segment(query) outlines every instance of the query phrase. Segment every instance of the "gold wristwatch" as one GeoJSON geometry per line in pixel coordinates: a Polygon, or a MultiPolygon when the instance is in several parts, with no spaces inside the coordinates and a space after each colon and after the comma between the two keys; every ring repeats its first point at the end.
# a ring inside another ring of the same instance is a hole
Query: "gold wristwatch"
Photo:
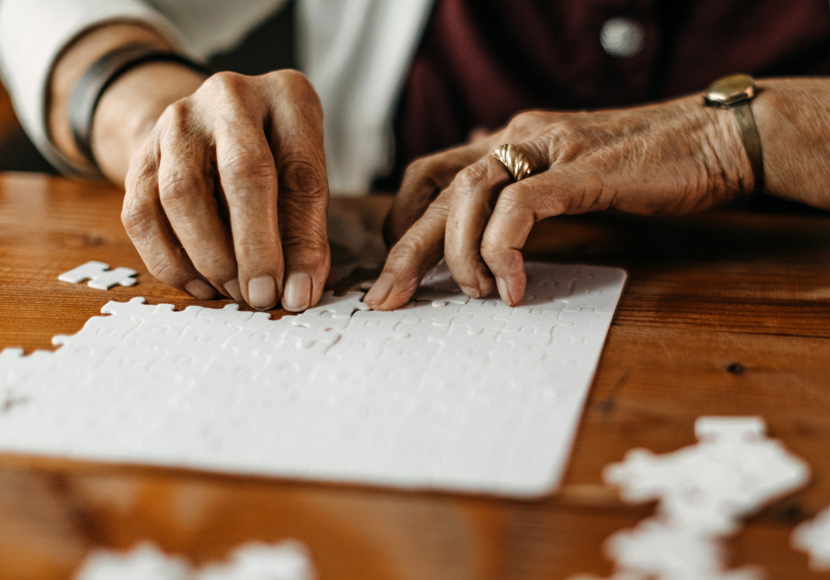
{"type": "Polygon", "coordinates": [[[764,172],[763,159],[760,136],[750,106],[751,101],[759,91],[752,77],[745,74],[733,74],[719,79],[712,83],[704,94],[704,101],[706,106],[731,109],[735,116],[742,141],[751,166],[754,179],[754,187],[753,192],[762,192],[764,182],[764,172]]]}

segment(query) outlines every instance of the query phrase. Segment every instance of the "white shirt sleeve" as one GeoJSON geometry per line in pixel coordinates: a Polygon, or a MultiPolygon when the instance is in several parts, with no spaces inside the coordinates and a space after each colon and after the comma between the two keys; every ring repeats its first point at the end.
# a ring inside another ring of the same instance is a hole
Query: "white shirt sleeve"
{"type": "Polygon", "coordinates": [[[152,27],[187,54],[192,54],[185,40],[169,20],[144,2],[136,0],[0,0],[0,71],[14,103],[17,114],[28,135],[44,155],[56,168],[65,173],[80,172],[50,142],[46,125],[46,100],[49,80],[53,63],[65,46],[84,31],[105,22],[122,21],[137,21],[152,27]]]}

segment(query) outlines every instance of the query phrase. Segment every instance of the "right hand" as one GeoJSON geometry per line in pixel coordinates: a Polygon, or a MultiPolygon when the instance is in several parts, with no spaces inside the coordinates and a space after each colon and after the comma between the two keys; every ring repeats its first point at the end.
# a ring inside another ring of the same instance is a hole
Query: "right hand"
{"type": "Polygon", "coordinates": [[[330,267],[330,252],[327,239],[326,218],[329,196],[323,147],[322,108],[313,87],[300,72],[284,70],[253,77],[221,72],[207,79],[195,93],[170,105],[161,116],[142,147],[131,157],[121,221],[150,272],[159,280],[204,300],[214,297],[217,291],[262,310],[272,308],[280,301],[286,310],[301,311],[319,302],[330,267]]]}

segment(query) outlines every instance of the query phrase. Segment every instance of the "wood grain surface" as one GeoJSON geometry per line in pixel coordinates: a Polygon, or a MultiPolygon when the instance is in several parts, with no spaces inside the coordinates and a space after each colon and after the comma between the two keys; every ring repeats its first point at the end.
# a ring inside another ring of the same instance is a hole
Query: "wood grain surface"
{"type": "MultiPolygon", "coordinates": [[[[422,493],[210,474],[182,470],[98,464],[10,455],[0,455],[0,579],[68,579],[91,547],[127,548],[145,538],[197,562],[220,559],[242,541],[296,538],[309,546],[320,579],[405,580],[444,579],[564,579],[575,573],[611,574],[612,566],[602,555],[603,538],[650,515],[654,507],[625,505],[601,482],[601,469],[637,446],[664,453],[694,442],[693,421],[702,414],[762,415],[773,435],[810,463],[815,474],[808,489],[775,503],[747,521],[744,529],[729,542],[732,564],[761,564],[772,578],[823,578],[807,570],[807,556],[788,547],[791,527],[830,504],[830,220],[826,214],[783,208],[731,208],[689,217],[651,219],[610,214],[555,219],[538,225],[527,246],[529,258],[619,266],[629,270],[629,280],[614,320],[590,396],[564,487],[540,501],[518,501],[452,494],[422,493]]],[[[109,300],[145,296],[149,303],[204,304],[151,279],[119,224],[121,193],[105,186],[30,175],[0,175],[0,347],[49,348],[52,335],[74,333],[109,300]],[[57,275],[92,258],[139,271],[139,285],[102,292],[57,281],[57,275]]],[[[388,197],[336,200],[334,208],[360,212],[373,227],[379,227],[388,197]]]]}

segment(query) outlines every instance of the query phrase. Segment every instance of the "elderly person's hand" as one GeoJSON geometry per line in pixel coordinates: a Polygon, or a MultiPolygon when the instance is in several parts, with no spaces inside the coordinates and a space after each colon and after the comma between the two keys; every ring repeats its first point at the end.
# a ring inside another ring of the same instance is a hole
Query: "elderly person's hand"
{"type": "Polygon", "coordinates": [[[322,109],[315,92],[304,76],[294,71],[279,71],[256,77],[221,72],[207,79],[195,93],[169,106],[129,165],[122,219],[128,233],[151,273],[163,282],[202,298],[212,297],[215,289],[262,310],[273,307],[281,299],[285,309],[303,310],[319,301],[330,268],[326,224],[328,189],[323,146],[322,109]]]}
{"type": "Polygon", "coordinates": [[[753,175],[732,113],[703,107],[701,97],[697,96],[635,109],[586,113],[529,112],[516,116],[505,129],[467,145],[418,160],[408,168],[386,223],[387,242],[393,245],[382,273],[364,300],[374,309],[397,309],[411,298],[425,272],[444,257],[453,277],[466,294],[483,298],[497,288],[502,300],[512,306],[523,298],[526,280],[521,250],[534,223],[547,217],[611,209],[640,214],[678,214],[702,209],[753,190],[753,175]],[[515,182],[503,163],[489,154],[501,144],[516,144],[526,156],[533,174],[515,182]]]}
{"type": "MultiPolygon", "coordinates": [[[[326,225],[329,192],[324,153],[321,103],[309,81],[300,72],[285,70],[254,77],[222,72],[209,77],[180,62],[150,61],[131,67],[108,85],[95,109],[90,142],[96,168],[115,184],[125,184],[126,193],[121,220],[150,272],[160,280],[204,300],[221,293],[260,309],[270,309],[280,301],[287,310],[303,310],[319,302],[328,275],[330,257],[326,225]]],[[[69,120],[70,96],[81,78],[102,57],[129,46],[147,46],[163,52],[179,50],[159,33],[142,25],[117,22],[90,30],[74,41],[57,61],[51,78],[49,116],[50,130],[56,146],[75,166],[92,170],[92,161],[77,145],[69,120]]]]}

